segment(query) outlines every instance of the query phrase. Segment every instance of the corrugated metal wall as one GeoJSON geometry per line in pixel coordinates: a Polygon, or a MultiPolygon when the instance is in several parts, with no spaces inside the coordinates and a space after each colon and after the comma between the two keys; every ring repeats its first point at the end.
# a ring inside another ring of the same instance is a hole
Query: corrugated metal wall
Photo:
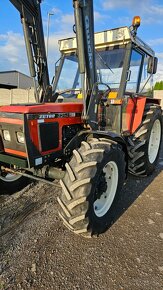
{"type": "Polygon", "coordinates": [[[33,87],[33,79],[26,75],[16,71],[9,71],[7,72],[0,72],[0,84],[4,84],[9,85],[12,87],[15,87],[23,89],[27,89],[33,87]]]}

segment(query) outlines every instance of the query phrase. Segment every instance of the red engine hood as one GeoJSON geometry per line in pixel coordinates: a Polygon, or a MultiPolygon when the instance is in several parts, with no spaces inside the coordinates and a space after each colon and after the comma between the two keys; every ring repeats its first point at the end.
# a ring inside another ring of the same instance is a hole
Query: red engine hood
{"type": "Polygon", "coordinates": [[[0,106],[0,112],[22,113],[26,114],[35,113],[50,113],[54,112],[55,113],[74,112],[82,112],[83,108],[83,104],[81,103],[45,103],[41,104],[36,104],[28,105],[30,104],[24,105],[16,105],[4,106],[0,106]]]}

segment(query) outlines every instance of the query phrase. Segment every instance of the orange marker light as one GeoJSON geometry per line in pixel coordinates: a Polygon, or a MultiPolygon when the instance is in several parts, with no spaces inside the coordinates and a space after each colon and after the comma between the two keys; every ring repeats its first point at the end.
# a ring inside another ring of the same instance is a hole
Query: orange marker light
{"type": "Polygon", "coordinates": [[[136,16],[133,18],[132,25],[137,28],[140,26],[141,20],[140,16],[136,16]]]}

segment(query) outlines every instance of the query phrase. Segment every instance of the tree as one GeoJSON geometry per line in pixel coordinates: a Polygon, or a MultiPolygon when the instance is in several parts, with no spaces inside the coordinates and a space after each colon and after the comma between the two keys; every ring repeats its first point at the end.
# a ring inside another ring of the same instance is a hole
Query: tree
{"type": "Polygon", "coordinates": [[[163,81],[161,81],[160,84],[160,90],[163,90],[163,81]]]}
{"type": "Polygon", "coordinates": [[[163,81],[159,81],[161,82],[156,82],[154,86],[154,90],[163,90],[163,81]]]}

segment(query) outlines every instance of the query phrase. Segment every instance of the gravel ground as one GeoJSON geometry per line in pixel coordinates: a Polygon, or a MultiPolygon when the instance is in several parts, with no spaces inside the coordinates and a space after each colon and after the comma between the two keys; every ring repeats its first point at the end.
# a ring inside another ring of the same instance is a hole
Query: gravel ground
{"type": "Polygon", "coordinates": [[[123,198],[117,209],[115,222],[107,232],[99,237],[87,240],[71,233],[63,226],[57,214],[58,206],[55,197],[61,193],[58,189],[42,183],[33,183],[29,185],[23,190],[11,196],[1,197],[0,202],[1,211],[0,212],[1,242],[0,246],[1,254],[0,275],[1,273],[0,289],[7,290],[27,289],[34,290],[66,289],[70,290],[74,289],[87,290],[93,289],[116,290],[163,290],[163,184],[163,147],[162,149],[157,169],[152,176],[140,179],[130,176],[122,191],[123,198]]]}

